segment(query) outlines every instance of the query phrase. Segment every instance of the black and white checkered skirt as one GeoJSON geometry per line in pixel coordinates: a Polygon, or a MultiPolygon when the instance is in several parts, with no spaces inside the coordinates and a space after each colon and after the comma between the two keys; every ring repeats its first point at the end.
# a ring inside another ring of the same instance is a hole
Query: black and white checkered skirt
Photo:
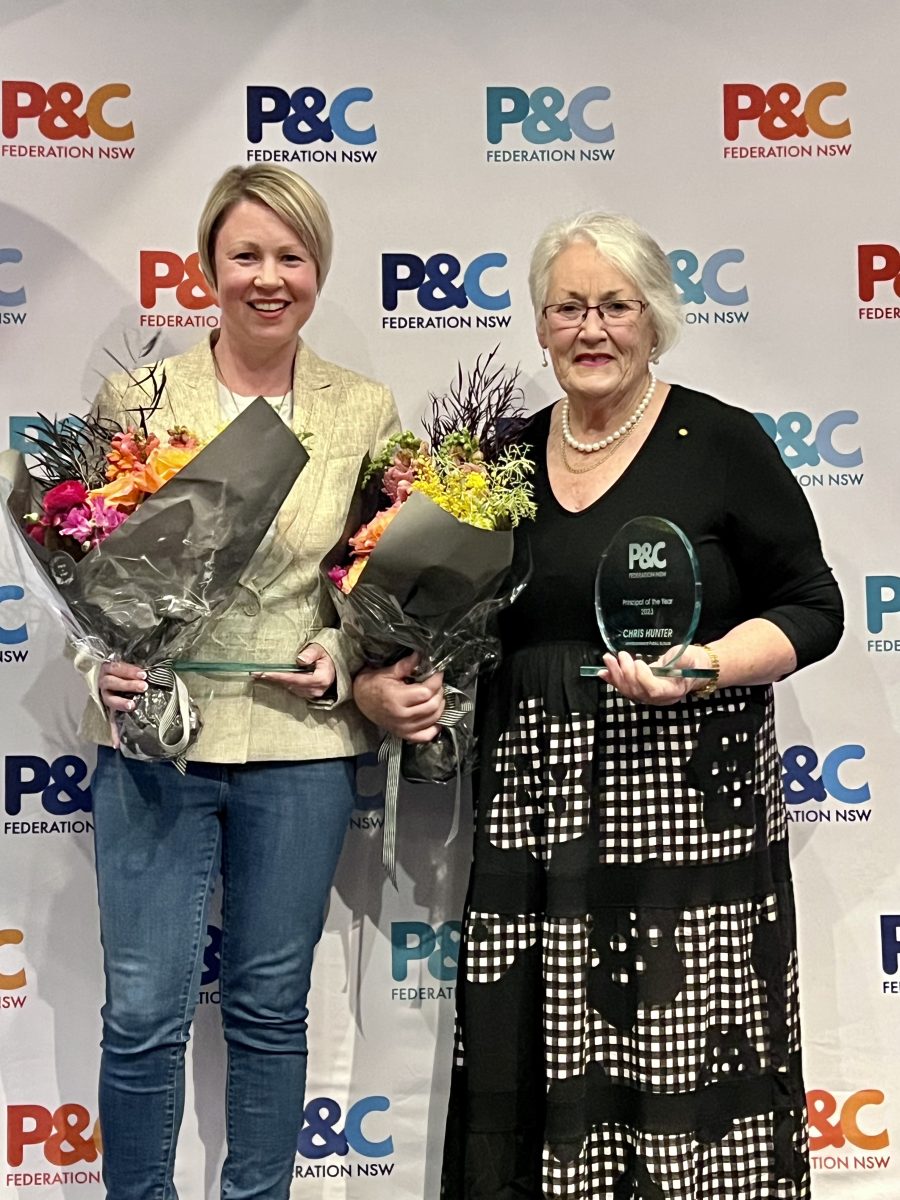
{"type": "Polygon", "coordinates": [[[546,1196],[580,1200],[804,1200],[810,1194],[798,1021],[796,939],[784,808],[770,688],[736,688],[659,709],[631,704],[603,684],[578,678],[578,666],[596,653],[571,643],[522,650],[502,666],[482,707],[476,846],[460,963],[458,1029],[441,1195],[469,1200],[546,1196]]]}

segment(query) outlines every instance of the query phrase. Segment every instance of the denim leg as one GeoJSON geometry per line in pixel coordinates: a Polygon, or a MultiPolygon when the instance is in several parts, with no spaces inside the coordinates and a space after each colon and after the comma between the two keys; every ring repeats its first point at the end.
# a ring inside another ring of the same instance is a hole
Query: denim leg
{"type": "Polygon", "coordinates": [[[192,764],[184,777],[169,763],[140,763],[101,747],[92,786],[101,935],[106,980],[99,1101],[104,1151],[104,1179],[109,1200],[177,1200],[173,1180],[175,1145],[184,1108],[184,1053],[199,988],[209,892],[219,864],[221,802],[225,777],[221,767],[192,764]]]}
{"type": "Polygon", "coordinates": [[[222,1176],[222,1200],[287,1200],[302,1114],[307,1058],[307,1001],[314,948],[320,937],[328,895],[354,800],[353,759],[262,765],[231,768],[223,837],[223,940],[221,958],[221,1010],[228,1051],[227,1126],[228,1153],[222,1176]]]}

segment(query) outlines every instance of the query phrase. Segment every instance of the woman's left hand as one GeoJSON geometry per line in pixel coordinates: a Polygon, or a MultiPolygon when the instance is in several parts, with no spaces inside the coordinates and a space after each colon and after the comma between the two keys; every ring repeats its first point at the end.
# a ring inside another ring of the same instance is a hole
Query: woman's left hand
{"type": "Polygon", "coordinates": [[[333,660],[326,650],[318,643],[313,642],[305,646],[297,655],[298,665],[314,668],[300,672],[269,672],[258,674],[255,678],[280,685],[293,694],[307,700],[317,700],[322,698],[334,684],[336,672],[333,660]]]}
{"type": "MultiPolygon", "coordinates": [[[[685,697],[688,693],[704,686],[706,680],[676,676],[655,676],[651,670],[651,664],[635,658],[625,651],[621,651],[617,656],[610,653],[603,655],[605,670],[600,675],[627,699],[640,704],[662,706],[674,704],[685,697]]],[[[701,646],[689,645],[678,659],[678,666],[709,668],[711,664],[709,656],[701,646]]],[[[655,665],[661,665],[676,656],[676,652],[670,651],[659,659],[655,665]]]]}

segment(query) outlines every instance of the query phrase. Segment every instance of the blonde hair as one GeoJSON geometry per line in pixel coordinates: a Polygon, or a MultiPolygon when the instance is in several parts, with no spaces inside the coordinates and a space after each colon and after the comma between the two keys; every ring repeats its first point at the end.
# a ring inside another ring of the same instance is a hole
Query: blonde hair
{"type": "Polygon", "coordinates": [[[330,268],[333,248],[333,231],[326,204],[318,192],[296,173],[278,165],[253,164],[245,167],[235,166],[226,171],[213,187],[205,204],[198,225],[198,252],[203,273],[213,288],[217,283],[215,269],[215,242],[223,221],[234,206],[244,200],[256,201],[268,207],[291,228],[311,255],[316,265],[318,290],[321,291],[330,268]]]}

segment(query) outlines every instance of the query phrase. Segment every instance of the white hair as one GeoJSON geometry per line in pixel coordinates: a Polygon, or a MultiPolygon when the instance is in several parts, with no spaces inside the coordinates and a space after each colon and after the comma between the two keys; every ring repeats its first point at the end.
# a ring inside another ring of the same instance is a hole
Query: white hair
{"type": "Polygon", "coordinates": [[[683,325],[683,305],[673,282],[669,261],[656,241],[632,219],[618,214],[601,212],[585,212],[572,218],[554,223],[540,236],[533,250],[529,273],[529,286],[536,319],[540,320],[546,300],[552,266],[559,254],[576,241],[591,244],[618,269],[632,280],[646,299],[656,335],[655,354],[659,355],[672,347],[678,339],[683,325]]]}

